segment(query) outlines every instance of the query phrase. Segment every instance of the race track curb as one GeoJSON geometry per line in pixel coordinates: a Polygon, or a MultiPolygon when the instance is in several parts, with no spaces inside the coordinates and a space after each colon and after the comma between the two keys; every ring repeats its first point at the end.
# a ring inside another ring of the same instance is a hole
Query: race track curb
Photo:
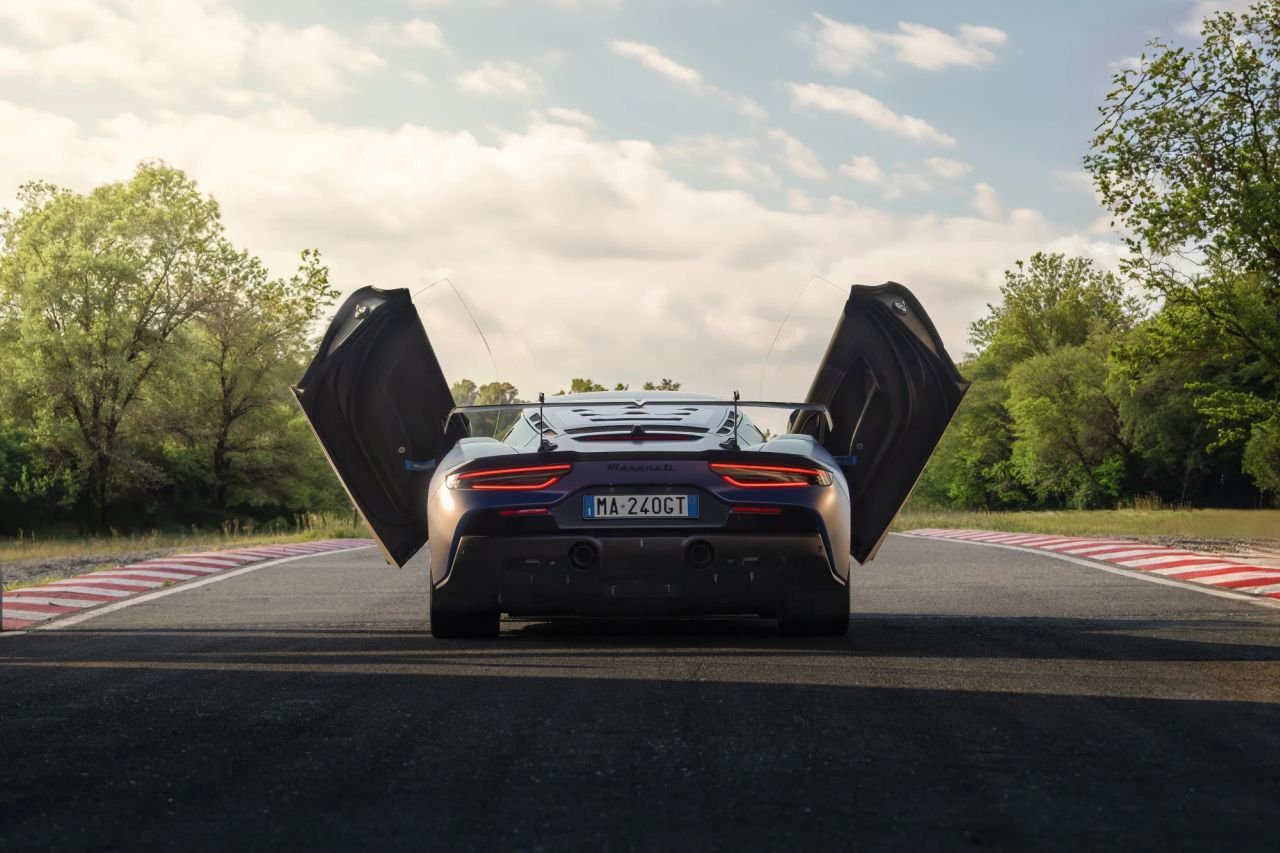
{"type": "Polygon", "coordinates": [[[906,535],[948,540],[1011,546],[1085,559],[1122,569],[1217,589],[1280,600],[1280,569],[1246,562],[1218,555],[1204,554],[1132,540],[1105,538],[1072,537],[962,529],[926,528],[908,531],[906,535]]]}
{"type": "Polygon", "coordinates": [[[21,630],[54,618],[121,601],[171,585],[216,575],[254,564],[285,557],[316,555],[372,546],[373,542],[367,539],[339,539],[241,548],[162,557],[105,571],[93,572],[41,585],[3,592],[0,601],[3,630],[21,630]]]}

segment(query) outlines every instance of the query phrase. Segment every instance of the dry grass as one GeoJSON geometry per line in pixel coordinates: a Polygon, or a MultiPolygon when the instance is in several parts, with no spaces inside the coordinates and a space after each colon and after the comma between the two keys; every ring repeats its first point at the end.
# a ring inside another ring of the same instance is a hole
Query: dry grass
{"type": "Polygon", "coordinates": [[[351,525],[349,516],[338,518],[315,514],[298,516],[292,528],[256,530],[251,526],[228,524],[217,530],[194,530],[183,532],[151,531],[141,534],[67,538],[63,537],[45,538],[36,533],[12,538],[0,538],[0,563],[21,560],[100,556],[107,560],[113,555],[155,550],[175,552],[225,549],[266,544],[277,544],[325,539],[365,537],[370,535],[363,522],[356,528],[351,525]]]}
{"type": "Polygon", "coordinates": [[[1067,536],[1163,537],[1219,539],[1280,539],[1280,510],[1170,509],[1119,509],[1115,510],[1081,511],[973,512],[938,510],[905,511],[896,521],[893,529],[899,531],[923,528],[968,528],[1016,532],[1057,534],[1067,536]]]}

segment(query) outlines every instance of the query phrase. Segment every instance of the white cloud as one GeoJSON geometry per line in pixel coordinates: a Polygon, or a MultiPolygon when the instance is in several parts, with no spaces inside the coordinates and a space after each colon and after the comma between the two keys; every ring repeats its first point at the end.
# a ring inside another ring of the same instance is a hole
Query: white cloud
{"type": "Polygon", "coordinates": [[[346,38],[329,28],[317,25],[299,29],[273,23],[258,25],[254,49],[254,61],[276,85],[292,95],[330,94],[345,91],[350,77],[363,75],[383,67],[384,61],[371,51],[351,45],[346,38]]]}
{"type": "Polygon", "coordinates": [[[1127,71],[1137,71],[1143,68],[1146,63],[1145,58],[1141,55],[1130,55],[1112,61],[1108,63],[1108,67],[1112,72],[1127,71]]]}
{"type": "Polygon", "coordinates": [[[851,88],[810,83],[806,84],[790,84],[793,108],[812,108],[851,116],[873,127],[911,140],[945,146],[952,146],[956,142],[952,136],[940,131],[924,120],[913,116],[897,113],[875,98],[859,90],[851,88]]]}
{"type": "MultiPolygon", "coordinates": [[[[1028,211],[1000,219],[938,215],[902,216],[837,197],[819,200],[788,193],[787,209],[772,208],[742,190],[700,189],[672,175],[668,154],[641,139],[601,140],[583,128],[542,120],[491,141],[408,122],[392,127],[339,125],[297,108],[273,107],[239,115],[158,113],[148,116],[126,114],[83,126],[53,113],[0,102],[0,190],[40,177],[80,189],[128,176],[139,159],[156,156],[186,170],[220,201],[230,235],[281,273],[293,269],[298,248],[317,245],[332,268],[334,283],[348,292],[363,284],[416,289],[445,271],[476,306],[504,378],[528,394],[556,390],[574,375],[636,383],[666,374],[699,391],[757,390],[765,346],[801,285],[815,272],[841,284],[905,281],[929,309],[954,356],[964,351],[967,324],[996,297],[1003,269],[1041,247],[1087,252],[1102,244],[1100,238],[1054,225],[1028,211]]],[[[766,396],[804,395],[842,299],[824,285],[806,294],[773,356],[763,391],[766,396]]],[[[425,321],[450,377],[491,378],[487,358],[451,298],[439,288],[418,298],[425,321]]]]}
{"type": "Polygon", "coordinates": [[[783,148],[783,158],[786,165],[791,172],[801,177],[817,180],[827,178],[827,172],[821,163],[815,151],[802,141],[780,129],[774,129],[769,132],[768,136],[781,144],[783,148]]]}
{"type": "Polygon", "coordinates": [[[1092,178],[1088,173],[1082,170],[1052,170],[1051,175],[1057,189],[1064,190],[1085,192],[1093,194],[1095,190],[1092,178]]]}
{"type": "Polygon", "coordinates": [[[422,87],[429,87],[431,84],[431,80],[425,73],[414,70],[406,70],[402,75],[404,79],[413,84],[422,87]]]}
{"type": "Polygon", "coordinates": [[[875,159],[866,155],[857,155],[839,168],[841,174],[861,183],[878,188],[885,199],[897,199],[911,192],[926,192],[932,189],[930,182],[922,176],[899,164],[889,171],[882,169],[875,159]]]}
{"type": "Polygon", "coordinates": [[[706,82],[700,72],[668,57],[653,45],[625,40],[614,40],[609,42],[610,49],[617,55],[637,61],[643,66],[684,86],[697,94],[722,98],[734,107],[742,116],[755,120],[764,120],[768,114],[757,102],[746,96],[728,92],[706,82]]]}
{"type": "Polygon", "coordinates": [[[972,204],[974,210],[987,219],[996,220],[1001,218],[1003,210],[1001,202],[997,193],[993,187],[986,183],[977,183],[974,187],[974,193],[972,204]]]}
{"type": "Polygon", "coordinates": [[[254,75],[264,76],[266,89],[298,96],[323,97],[349,90],[353,80],[383,68],[381,57],[332,29],[318,25],[296,27],[274,22],[251,22],[222,0],[44,0],[37,3],[0,3],[0,74],[50,84],[67,84],[129,92],[157,101],[178,102],[206,93],[228,102],[244,99],[242,92],[259,84],[250,82],[254,75]]]}
{"type": "Polygon", "coordinates": [[[785,199],[787,209],[796,212],[807,212],[813,209],[814,204],[813,199],[802,191],[791,189],[786,192],[785,199]]]}
{"type": "Polygon", "coordinates": [[[956,179],[970,172],[972,167],[968,164],[961,161],[939,157],[929,157],[924,162],[926,167],[933,175],[946,179],[956,179]]]}
{"type": "Polygon", "coordinates": [[[919,23],[899,22],[897,32],[877,31],[861,25],[841,22],[815,12],[816,25],[802,26],[798,35],[814,52],[814,60],[819,66],[838,74],[847,74],[856,69],[873,67],[883,51],[889,50],[897,61],[925,70],[938,70],[953,66],[979,67],[995,62],[996,56],[992,49],[1006,43],[1008,35],[995,27],[961,24],[953,34],[919,23]]]}
{"type": "Polygon", "coordinates": [[[884,181],[885,175],[874,158],[866,155],[859,155],[853,157],[849,162],[841,166],[839,170],[841,174],[863,183],[878,185],[884,181]]]}
{"type": "Polygon", "coordinates": [[[471,93],[491,95],[511,95],[526,96],[541,92],[543,87],[542,79],[536,70],[511,61],[484,62],[477,69],[458,75],[455,79],[460,89],[471,93]]]}
{"type": "Polygon", "coordinates": [[[562,107],[553,107],[546,111],[547,115],[556,120],[585,127],[594,127],[597,122],[593,117],[577,109],[562,107]]]}
{"type": "Polygon", "coordinates": [[[643,65],[653,71],[681,83],[700,88],[705,85],[700,73],[669,58],[654,46],[642,43],[620,40],[614,40],[609,43],[611,50],[617,55],[637,60],[643,65]]]}
{"type": "Polygon", "coordinates": [[[374,22],[366,27],[366,37],[371,40],[396,44],[418,46],[436,50],[446,50],[443,33],[440,27],[433,22],[417,18],[413,18],[403,22],[393,23],[381,20],[374,22]]]}
{"type": "Polygon", "coordinates": [[[706,135],[680,137],[663,149],[664,156],[697,166],[700,170],[742,185],[776,187],[780,183],[777,175],[772,168],[756,159],[759,152],[757,143],[750,139],[706,135]]]}
{"type": "MultiPolygon", "coordinates": [[[[622,0],[536,0],[540,4],[563,10],[571,10],[597,8],[604,10],[616,10],[622,7],[622,0]]],[[[456,0],[405,0],[411,8],[426,9],[432,9],[445,6],[460,5],[456,0]]],[[[500,7],[514,4],[520,0],[473,0],[482,5],[493,7],[500,7]]],[[[535,2],[535,0],[524,0],[527,2],[535,2]]]]}
{"type": "Polygon", "coordinates": [[[1178,31],[1185,35],[1199,36],[1204,19],[1218,12],[1227,11],[1238,14],[1248,10],[1257,0],[1195,0],[1178,26],[1178,31]]]}

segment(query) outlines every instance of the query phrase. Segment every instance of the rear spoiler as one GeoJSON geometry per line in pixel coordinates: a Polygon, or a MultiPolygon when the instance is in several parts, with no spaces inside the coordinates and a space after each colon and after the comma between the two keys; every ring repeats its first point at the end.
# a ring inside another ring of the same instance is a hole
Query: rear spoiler
{"type": "Polygon", "coordinates": [[[823,415],[829,430],[833,427],[833,421],[826,404],[773,401],[719,400],[693,399],[689,400],[649,399],[640,397],[632,399],[621,399],[615,400],[520,402],[503,404],[458,406],[450,410],[443,424],[446,433],[453,418],[461,414],[503,412],[543,408],[572,408],[610,406],[642,406],[650,404],[666,407],[683,406],[741,408],[767,408],[816,413],[823,415]]]}

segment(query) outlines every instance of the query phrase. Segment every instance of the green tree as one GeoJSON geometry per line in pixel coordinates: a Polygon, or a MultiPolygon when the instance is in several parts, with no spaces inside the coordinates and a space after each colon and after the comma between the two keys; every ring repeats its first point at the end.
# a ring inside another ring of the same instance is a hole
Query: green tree
{"type": "MultiPolygon", "coordinates": [[[[521,402],[518,390],[514,385],[504,382],[493,382],[478,386],[473,380],[463,378],[451,386],[451,392],[456,405],[462,406],[479,405],[497,405],[521,402]]],[[[469,416],[471,427],[471,434],[477,436],[503,436],[519,418],[519,413],[474,413],[469,416]]]]}
{"type": "Polygon", "coordinates": [[[599,392],[608,390],[605,386],[597,383],[590,379],[584,378],[572,378],[568,392],[563,389],[557,392],[556,397],[567,393],[574,394],[578,393],[599,392]]]}
{"type": "Polygon", "coordinates": [[[287,502],[288,479],[282,475],[296,456],[287,422],[297,415],[295,404],[289,399],[288,385],[299,374],[311,350],[307,331],[339,293],[329,285],[328,270],[315,250],[303,251],[298,271],[288,279],[272,278],[259,260],[241,251],[210,301],[180,333],[182,345],[175,353],[169,372],[171,380],[156,397],[167,415],[161,422],[183,434],[198,451],[200,473],[209,487],[208,503],[219,511],[235,503],[287,502]]]}
{"type": "Polygon", "coordinates": [[[1110,342],[1106,336],[1096,335],[1086,345],[1061,347],[1048,354],[1034,356],[1019,363],[1010,373],[1008,408],[1013,417],[1012,461],[1019,475],[1043,499],[1061,499],[1075,507],[1109,505],[1128,493],[1128,473],[1131,451],[1123,435],[1118,406],[1107,392],[1107,354],[1110,342]]]}
{"type": "Polygon", "coordinates": [[[6,304],[4,321],[20,357],[10,354],[12,401],[30,420],[36,441],[45,447],[52,471],[72,469],[88,496],[99,524],[104,523],[118,472],[137,458],[129,446],[129,419],[158,363],[171,351],[177,330],[210,304],[236,258],[224,236],[218,206],[181,172],[158,163],[143,163],[130,181],[105,185],[83,195],[37,182],[21,188],[18,211],[0,216],[3,249],[0,253],[0,290],[6,304]]]}
{"type": "MultiPolygon", "coordinates": [[[[1090,260],[1038,252],[1006,272],[1000,303],[988,306],[988,313],[970,326],[970,342],[979,350],[961,369],[973,384],[922,478],[918,500],[989,509],[1018,507],[1036,501],[1071,501],[1088,504],[1113,500],[1124,486],[1124,471],[1098,469],[1110,456],[1097,454],[1097,432],[1086,430],[1070,407],[1077,398],[1094,405],[1089,416],[1105,418],[1100,427],[1124,442],[1114,405],[1106,390],[1107,343],[1132,328],[1141,316],[1141,301],[1127,295],[1121,282],[1112,274],[1097,269],[1090,260]],[[1095,481],[1106,478],[1105,489],[1095,481]]],[[[1128,451],[1117,454],[1127,464],[1128,451]]]]}
{"type": "Polygon", "coordinates": [[[647,380],[643,386],[643,390],[678,391],[681,387],[681,383],[665,378],[656,383],[647,380]]]}
{"type": "Polygon", "coordinates": [[[1141,301],[1126,294],[1122,283],[1111,273],[1098,270],[1090,259],[1038,252],[1027,261],[1017,260],[1014,269],[1006,271],[999,305],[988,305],[988,314],[970,325],[970,340],[979,352],[979,370],[1001,372],[1030,357],[1050,354],[1060,347],[1082,345],[1095,330],[1112,331],[1130,328],[1141,315],[1141,301]]]}
{"type": "MultiPolygon", "coordinates": [[[[1170,317],[1192,330],[1205,322],[1222,351],[1238,363],[1225,384],[1200,384],[1196,408],[1216,430],[1214,445],[1251,442],[1255,426],[1280,415],[1280,0],[1260,0],[1243,13],[1219,12],[1204,19],[1201,44],[1181,48],[1156,39],[1138,67],[1119,72],[1101,110],[1102,120],[1085,163],[1106,206],[1128,233],[1128,270],[1177,310],[1170,317]]],[[[1250,471],[1263,471],[1265,437],[1250,454],[1250,471]]]]}

